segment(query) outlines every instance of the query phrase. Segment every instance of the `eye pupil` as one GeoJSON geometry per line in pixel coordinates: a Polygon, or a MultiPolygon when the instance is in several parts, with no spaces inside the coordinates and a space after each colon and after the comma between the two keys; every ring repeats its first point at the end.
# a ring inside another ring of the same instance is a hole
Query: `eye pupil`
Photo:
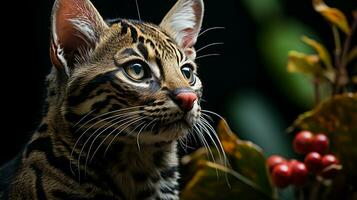
{"type": "Polygon", "coordinates": [[[191,75],[192,75],[190,69],[186,68],[184,68],[183,71],[184,76],[188,79],[190,79],[191,75]]]}
{"type": "Polygon", "coordinates": [[[143,69],[143,67],[139,64],[134,64],[134,66],[133,64],[131,68],[132,70],[136,75],[140,75],[143,69]]]}
{"type": "Polygon", "coordinates": [[[192,68],[188,67],[184,67],[181,69],[183,76],[184,74],[184,76],[188,81],[192,86],[195,82],[195,78],[192,68]]]}
{"type": "Polygon", "coordinates": [[[150,77],[150,71],[148,71],[148,66],[139,62],[135,63],[130,63],[123,67],[125,73],[131,80],[136,81],[141,81],[145,79],[150,77]]]}

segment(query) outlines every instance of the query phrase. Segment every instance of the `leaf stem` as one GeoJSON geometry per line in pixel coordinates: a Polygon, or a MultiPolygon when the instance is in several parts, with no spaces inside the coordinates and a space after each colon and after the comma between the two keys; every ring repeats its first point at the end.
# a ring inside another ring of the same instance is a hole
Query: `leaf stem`
{"type": "MultiPolygon", "coordinates": [[[[334,24],[332,27],[333,34],[335,45],[335,58],[340,57],[339,56],[341,53],[341,42],[340,35],[336,26],[334,24]]],[[[335,60],[338,61],[339,61],[339,59],[339,58],[335,60]]]]}
{"type": "Polygon", "coordinates": [[[341,42],[340,35],[336,26],[334,25],[332,25],[332,29],[334,40],[335,46],[334,57],[335,55],[335,60],[336,76],[333,91],[333,95],[337,94],[339,89],[340,75],[340,62],[341,46],[341,42]]]}
{"type": "Polygon", "coordinates": [[[341,49],[341,43],[339,34],[336,26],[332,27],[335,43],[335,48],[336,46],[335,52],[336,78],[334,86],[333,94],[338,94],[341,89],[341,86],[343,86],[348,83],[349,79],[347,69],[347,64],[348,60],[347,57],[351,42],[353,34],[356,29],[357,25],[357,17],[354,17],[354,20],[351,29],[351,33],[346,37],[344,42],[343,49],[341,49]]]}
{"type": "Polygon", "coordinates": [[[344,44],[342,51],[342,67],[346,67],[347,63],[347,55],[350,48],[352,37],[356,29],[357,25],[357,15],[355,18],[354,16],[354,20],[353,23],[351,27],[351,33],[347,36],[345,41],[344,44]]]}
{"type": "Polygon", "coordinates": [[[320,101],[320,78],[317,76],[316,75],[313,81],[314,87],[315,97],[315,101],[316,105],[318,105],[320,101]]]}

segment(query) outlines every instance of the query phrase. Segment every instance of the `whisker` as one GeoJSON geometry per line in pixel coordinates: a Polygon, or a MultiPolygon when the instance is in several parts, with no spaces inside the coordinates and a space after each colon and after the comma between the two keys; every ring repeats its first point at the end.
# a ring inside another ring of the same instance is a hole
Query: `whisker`
{"type": "Polygon", "coordinates": [[[201,49],[196,50],[196,53],[198,53],[203,50],[207,48],[213,46],[222,45],[225,43],[221,42],[215,42],[217,43],[212,43],[200,48],[201,49]]]}
{"type": "Polygon", "coordinates": [[[212,159],[215,163],[215,159],[211,150],[208,143],[207,142],[202,133],[203,131],[202,132],[202,127],[200,126],[203,126],[199,123],[198,122],[195,126],[195,128],[197,124],[197,126],[196,130],[199,130],[197,131],[198,133],[199,139],[208,152],[209,156],[211,156],[212,159]]]}
{"type": "Polygon", "coordinates": [[[139,20],[140,21],[141,21],[141,17],[140,10],[138,2],[138,0],[135,0],[137,12],[139,20]]]}
{"type": "Polygon", "coordinates": [[[118,117],[116,116],[112,116],[101,120],[98,122],[92,125],[83,132],[76,141],[72,149],[70,156],[71,160],[70,161],[70,168],[73,174],[75,174],[72,167],[72,162],[73,154],[76,149],[76,148],[80,141],[90,129],[98,124],[99,124],[107,120],[118,117]]]}
{"type": "MultiPolygon", "coordinates": [[[[227,169],[230,165],[229,161],[225,153],[222,143],[221,143],[219,138],[215,130],[212,126],[211,124],[207,123],[207,125],[212,131],[214,131],[215,134],[213,134],[217,141],[219,141],[219,145],[223,153],[224,159],[224,164],[226,168],[227,166],[227,169]]],[[[202,110],[203,113],[208,113],[214,115],[222,120],[223,120],[224,123],[228,124],[226,120],[220,115],[212,111],[206,110],[202,110]]],[[[231,187],[230,183],[229,182],[227,174],[225,174],[225,176],[226,182],[229,187],[231,187]]],[[[207,122],[207,120],[205,121],[207,122]]]]}
{"type": "Polygon", "coordinates": [[[79,124],[87,117],[95,111],[97,109],[93,109],[93,110],[89,112],[83,117],[74,125],[72,126],[75,127],[79,124]]]}
{"type": "Polygon", "coordinates": [[[214,121],[211,116],[208,115],[204,113],[202,113],[203,116],[208,118],[211,122],[215,122],[214,121]]]}
{"type": "Polygon", "coordinates": [[[105,156],[106,154],[109,149],[109,148],[114,141],[115,141],[116,137],[126,129],[132,125],[138,122],[139,121],[143,120],[144,119],[148,118],[148,116],[144,117],[142,117],[138,119],[133,122],[132,122],[119,132],[115,135],[107,147],[104,153],[105,156]]]}
{"type": "MultiPolygon", "coordinates": [[[[212,159],[213,162],[216,163],[217,163],[215,157],[212,152],[211,148],[209,144],[205,138],[204,135],[202,135],[202,139],[203,137],[207,145],[207,147],[210,152],[212,159]]],[[[198,124],[201,128],[201,133],[206,133],[208,136],[209,134],[209,133],[207,134],[208,130],[200,120],[198,123],[198,124]]]]}
{"type": "Polygon", "coordinates": [[[140,140],[139,142],[140,138],[140,134],[142,131],[143,130],[150,126],[154,121],[155,123],[155,120],[152,120],[152,121],[141,128],[137,135],[137,142],[138,150],[141,151],[140,144],[140,140]]]}
{"type": "Polygon", "coordinates": [[[107,126],[105,129],[103,130],[98,134],[96,136],[92,141],[87,154],[85,164],[85,170],[86,168],[90,154],[90,153],[92,149],[93,145],[98,138],[106,131],[110,128],[116,125],[117,124],[127,120],[129,120],[133,118],[135,118],[135,116],[130,116],[131,113],[128,113],[128,114],[130,117],[122,119],[124,117],[115,118],[117,119],[112,120],[99,128],[93,133],[93,135],[99,130],[103,127],[104,127],[107,126]],[[120,119],[118,122],[113,123],[112,122],[117,120],[120,119]],[[109,127],[108,125],[107,127],[108,124],[109,124],[112,123],[109,127]]]}
{"type": "MultiPolygon", "coordinates": [[[[72,158],[73,156],[73,154],[76,148],[80,141],[90,129],[99,124],[107,120],[119,117],[123,117],[129,115],[130,112],[126,113],[123,113],[113,116],[108,117],[101,120],[95,123],[85,130],[76,141],[71,152],[70,157],[72,158]]],[[[75,174],[72,167],[72,159],[70,161],[70,168],[73,174],[75,174]]],[[[136,112],[140,113],[142,111],[134,111],[130,114],[136,114],[136,112]]]]}
{"type": "Polygon", "coordinates": [[[196,60],[207,57],[220,56],[220,54],[207,54],[205,55],[204,55],[196,57],[196,60]]]}
{"type": "MultiPolygon", "coordinates": [[[[220,145],[220,149],[218,146],[216,142],[213,138],[211,134],[210,133],[211,130],[211,133],[216,136],[217,135],[216,132],[206,119],[202,118],[200,119],[202,119],[202,123],[206,125],[205,126],[210,130],[207,130],[207,132],[206,132],[209,137],[213,143],[219,154],[219,158],[222,162],[226,163],[225,162],[226,159],[224,150],[221,145],[220,145]],[[222,159],[222,155],[223,153],[223,157],[222,159]]],[[[219,144],[221,143],[219,142],[221,141],[217,138],[215,138],[219,144]]]]}
{"type": "MultiPolygon", "coordinates": [[[[95,150],[90,160],[91,163],[94,158],[96,154],[99,150],[100,148],[104,143],[111,135],[113,133],[120,128],[124,126],[129,123],[133,122],[134,121],[141,118],[141,117],[136,116],[135,118],[130,118],[128,122],[127,120],[127,122],[120,125],[110,132],[102,141],[95,150]]],[[[121,122],[119,122],[114,125],[117,125],[119,123],[121,122]]]]}
{"type": "MultiPolygon", "coordinates": [[[[80,166],[80,162],[82,155],[83,152],[86,146],[90,140],[97,132],[108,124],[109,124],[116,120],[121,119],[121,118],[127,116],[125,115],[121,117],[119,117],[113,116],[115,117],[116,117],[116,118],[105,124],[96,129],[85,142],[82,147],[80,153],[78,157],[78,165],[79,163],[78,167],[80,166]]],[[[89,153],[88,151],[87,153],[85,165],[85,173],[86,175],[87,164],[89,153]]],[[[125,118],[120,121],[124,121],[128,119],[129,118],[125,118]]],[[[99,137],[98,134],[96,138],[99,137]]],[[[93,142],[94,144],[94,141],[93,142]]],[[[79,171],[80,173],[80,170],[79,171]]]]}
{"type": "Polygon", "coordinates": [[[219,118],[224,121],[224,123],[228,124],[226,120],[220,115],[212,111],[206,110],[201,110],[201,112],[212,114],[218,117],[219,118]]]}
{"type": "Polygon", "coordinates": [[[225,29],[225,27],[210,27],[212,28],[208,28],[200,33],[198,36],[199,37],[212,30],[216,30],[225,29]]]}
{"type": "Polygon", "coordinates": [[[131,110],[136,109],[138,109],[146,106],[136,106],[134,107],[126,108],[112,111],[104,113],[91,119],[87,121],[79,127],[76,131],[76,132],[79,131],[83,127],[89,123],[101,117],[112,114],[122,112],[131,110]]]}

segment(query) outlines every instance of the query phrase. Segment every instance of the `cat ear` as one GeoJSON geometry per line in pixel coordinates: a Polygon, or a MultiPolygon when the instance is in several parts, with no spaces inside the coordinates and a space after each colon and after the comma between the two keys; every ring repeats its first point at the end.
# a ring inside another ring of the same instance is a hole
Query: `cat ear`
{"type": "Polygon", "coordinates": [[[53,7],[51,20],[52,24],[51,27],[52,31],[51,48],[51,59],[53,64],[57,69],[64,70],[68,75],[72,67],[80,61],[87,58],[89,52],[94,49],[100,38],[100,36],[108,27],[105,22],[91,2],[88,0],[56,0],[53,7]]]}
{"type": "Polygon", "coordinates": [[[203,0],[179,0],[164,18],[160,25],[160,27],[164,29],[170,36],[174,38],[179,45],[183,48],[187,56],[191,57],[193,60],[195,57],[195,51],[193,47],[197,40],[202,24],[203,17],[204,11],[204,7],[203,0]]]}

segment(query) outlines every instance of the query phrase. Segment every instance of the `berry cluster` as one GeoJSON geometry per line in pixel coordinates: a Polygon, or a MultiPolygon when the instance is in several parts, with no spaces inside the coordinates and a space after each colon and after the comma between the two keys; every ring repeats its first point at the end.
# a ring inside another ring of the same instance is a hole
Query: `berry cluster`
{"type": "Polygon", "coordinates": [[[301,186],[305,184],[308,178],[309,173],[320,176],[325,179],[330,179],[334,177],[338,172],[341,168],[338,160],[335,156],[331,154],[327,154],[329,147],[329,140],[327,136],[323,134],[319,134],[315,135],[309,131],[300,131],[295,137],[293,142],[293,146],[295,151],[300,154],[306,154],[304,161],[304,163],[296,160],[287,160],[280,156],[276,155],[270,156],[267,161],[267,165],[271,174],[274,185],[278,187],[283,188],[291,184],[297,186],[301,186]]]}

